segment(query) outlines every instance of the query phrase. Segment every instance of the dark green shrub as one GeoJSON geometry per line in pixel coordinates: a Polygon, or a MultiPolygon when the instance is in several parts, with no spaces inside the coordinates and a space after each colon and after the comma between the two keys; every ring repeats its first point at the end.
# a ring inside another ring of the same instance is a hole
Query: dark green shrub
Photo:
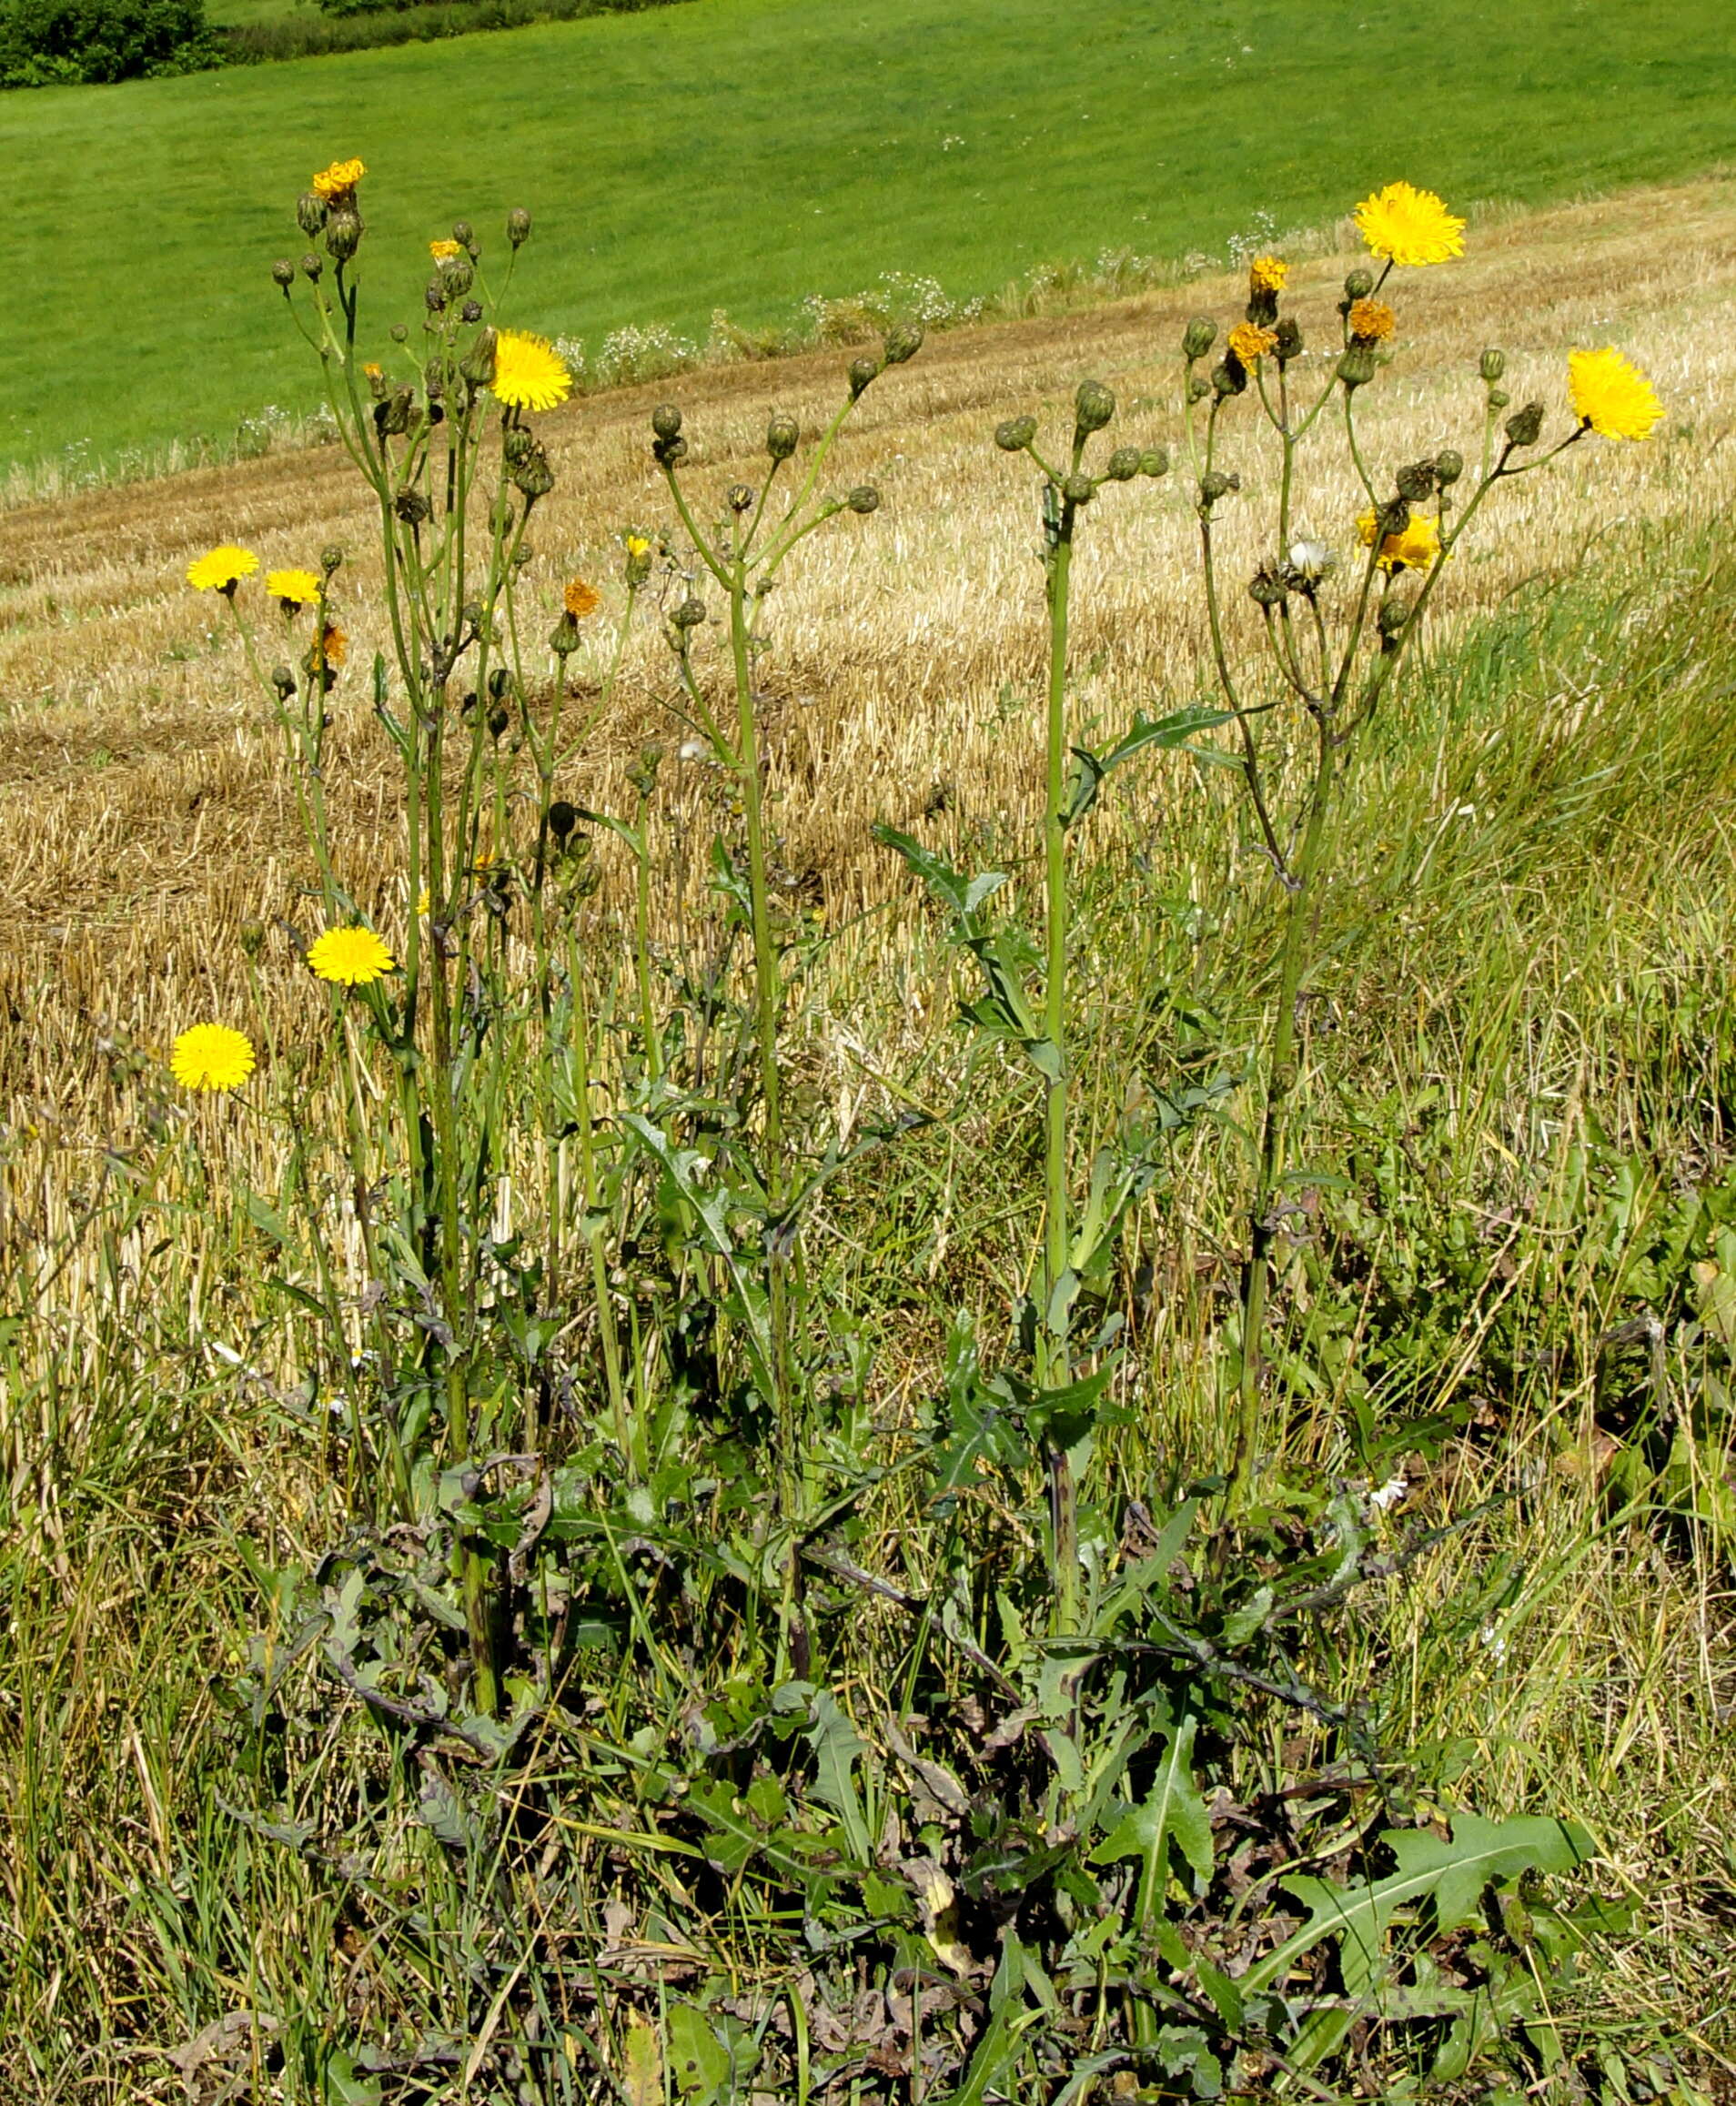
{"type": "Polygon", "coordinates": [[[159,77],[200,70],[219,63],[220,50],[206,22],[202,0],[0,0],[0,87],[25,87],[70,83],[105,83],[136,77],[159,77]]]}

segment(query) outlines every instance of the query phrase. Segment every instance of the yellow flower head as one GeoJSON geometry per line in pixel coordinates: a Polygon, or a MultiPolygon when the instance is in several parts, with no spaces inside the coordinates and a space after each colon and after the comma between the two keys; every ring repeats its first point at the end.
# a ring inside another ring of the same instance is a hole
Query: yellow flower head
{"type": "Polygon", "coordinates": [[[360,158],[349,158],[334,162],[312,177],[311,186],[315,193],[328,203],[350,196],[367,170],[360,158]]]}
{"type": "Polygon", "coordinates": [[[1382,301],[1370,297],[1357,299],[1351,306],[1348,317],[1351,336],[1358,343],[1368,346],[1390,338],[1396,329],[1397,318],[1393,309],[1382,301]]]}
{"type": "MultiPolygon", "coordinates": [[[[1403,533],[1386,535],[1377,559],[1380,569],[1390,574],[1408,569],[1427,569],[1442,552],[1438,521],[1433,516],[1413,511],[1403,533]]],[[[1364,548],[1373,547],[1378,522],[1377,512],[1371,508],[1361,514],[1358,521],[1358,535],[1364,548]]]]}
{"type": "Polygon", "coordinates": [[[1418,267],[1443,262],[1463,254],[1464,219],[1450,213],[1438,195],[1396,181],[1365,199],[1356,207],[1355,221],[1370,253],[1403,267],[1418,267]]]}
{"type": "Polygon", "coordinates": [[[1244,367],[1252,369],[1261,358],[1276,351],[1278,338],[1273,330],[1244,321],[1230,330],[1227,340],[1228,348],[1244,367]]]}
{"type": "Polygon", "coordinates": [[[322,663],[334,670],[343,666],[347,658],[348,640],[347,633],[336,625],[328,623],[323,630],[319,641],[313,654],[322,663]]]}
{"type": "Polygon", "coordinates": [[[320,595],[321,582],[318,575],[302,569],[285,569],[268,572],[266,582],[267,592],[281,603],[286,613],[297,612],[302,607],[317,601],[320,595]]]}
{"type": "Polygon", "coordinates": [[[438,263],[454,260],[466,253],[462,244],[454,239],[441,238],[429,241],[430,257],[438,263]]]}
{"type": "Polygon", "coordinates": [[[635,560],[641,559],[650,553],[651,545],[649,537],[630,532],[623,538],[628,556],[635,560]]]}
{"type": "Polygon", "coordinates": [[[1275,257],[1262,256],[1254,259],[1250,267],[1250,291],[1256,295],[1266,293],[1275,295],[1284,290],[1290,267],[1284,261],[1275,257]]]}
{"type": "Polygon", "coordinates": [[[395,968],[396,962],[387,945],[372,930],[360,926],[348,926],[328,931],[308,946],[307,962],[317,977],[329,982],[352,986],[369,984],[395,968]]]}
{"type": "Polygon", "coordinates": [[[431,903],[431,893],[429,888],[424,886],[419,891],[418,899],[417,911],[419,917],[425,917],[429,913],[431,903]]]}
{"type": "Polygon", "coordinates": [[[600,595],[585,579],[575,578],[566,585],[563,600],[565,611],[576,620],[590,616],[600,604],[600,595]]]}
{"type": "Polygon", "coordinates": [[[169,1064],[175,1080],[187,1089],[197,1092],[227,1092],[239,1087],[254,1071],[257,1057],[251,1041],[242,1033],[222,1024],[207,1023],[192,1026],[175,1038],[169,1064]]]}
{"type": "Polygon", "coordinates": [[[497,399],[507,407],[539,411],[550,409],[566,400],[571,392],[571,377],[566,366],[546,338],[506,329],[498,334],[494,376],[490,387],[497,399]]]}
{"type": "Polygon", "coordinates": [[[1581,423],[1606,438],[1640,439],[1648,438],[1665,412],[1659,398],[1647,378],[1613,347],[1596,351],[1574,350],[1569,358],[1569,389],[1573,408],[1581,423]]]}
{"type": "Polygon", "coordinates": [[[233,545],[221,545],[189,565],[187,574],[187,582],[196,589],[203,590],[214,589],[231,594],[241,579],[253,574],[258,569],[258,558],[252,552],[233,545]]]}

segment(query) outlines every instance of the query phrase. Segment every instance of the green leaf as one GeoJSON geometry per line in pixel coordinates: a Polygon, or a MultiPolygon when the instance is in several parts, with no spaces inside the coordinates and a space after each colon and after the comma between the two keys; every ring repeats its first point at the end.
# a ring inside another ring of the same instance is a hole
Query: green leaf
{"type": "Polygon", "coordinates": [[[983,902],[1007,882],[1005,872],[983,872],[968,879],[913,837],[885,824],[877,822],[871,831],[875,841],[898,853],[912,871],[926,883],[936,897],[952,909],[961,923],[968,925],[983,902]]]}
{"type": "Polygon", "coordinates": [[[866,1866],[873,1862],[873,1853],[867,1823],[853,1775],[853,1766],[867,1748],[841,1708],[828,1692],[817,1689],[812,1697],[812,1728],[807,1737],[815,1756],[815,1795],[840,1815],[857,1866],[866,1866]]]}
{"type": "MultiPolygon", "coordinates": [[[[1117,768],[1148,750],[1173,750],[1183,746],[1196,732],[1211,730],[1233,719],[1234,712],[1195,705],[1155,721],[1136,713],[1133,727],[1116,744],[1101,754],[1078,746],[1073,749],[1076,766],[1060,815],[1063,827],[1070,827],[1095,803],[1104,780],[1117,768]]],[[[1200,758],[1219,758],[1207,750],[1200,758]]]]}
{"type": "Polygon", "coordinates": [[[1090,1862],[1101,1864],[1133,1856],[1144,1861],[1135,1920],[1142,1925],[1162,1917],[1170,1846],[1173,1842],[1198,1879],[1209,1878],[1214,1858],[1210,1819],[1192,1773],[1191,1756],[1198,1722],[1191,1714],[1174,1730],[1145,1804],[1128,1807],[1101,1842],[1090,1853],[1090,1862]]]}
{"type": "Polygon", "coordinates": [[[1571,1870],[1592,1855],[1592,1840],[1578,1825],[1544,1817],[1520,1816],[1499,1823],[1468,1813],[1455,1822],[1450,1841],[1428,1830],[1386,1831],[1382,1838],[1400,1868],[1385,1878],[1342,1888],[1313,1876],[1293,1876],[1281,1882],[1310,1912],[1301,1928],[1246,1973],[1240,1985],[1245,1997],[1282,1980],[1299,1956],[1327,1937],[1340,1938],[1340,1967],[1347,1994],[1367,1994],[1379,1965],[1385,1932],[1398,1910],[1431,1900],[1438,1931],[1448,1931],[1471,1919],[1489,1884],[1529,1869],[1557,1873],[1571,1870]]]}
{"type": "Polygon", "coordinates": [[[688,2003],[674,2003],[668,2011],[669,2068],[683,2098],[699,2106],[722,2097],[726,2099],[732,2071],[732,2057],[712,2029],[704,2013],[688,2003]]]}

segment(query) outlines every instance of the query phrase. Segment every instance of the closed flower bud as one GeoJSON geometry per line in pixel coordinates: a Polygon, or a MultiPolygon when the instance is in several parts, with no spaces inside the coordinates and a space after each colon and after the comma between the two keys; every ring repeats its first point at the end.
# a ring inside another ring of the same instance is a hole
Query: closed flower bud
{"type": "Polygon", "coordinates": [[[768,424],[766,437],[766,450],[773,462],[783,462],[795,453],[799,441],[799,428],[795,419],[785,413],[773,413],[768,424]]]}
{"type": "Polygon", "coordinates": [[[550,648],[559,656],[564,658],[578,648],[580,640],[579,624],[570,613],[563,610],[550,638],[550,648]]]}
{"type": "Polygon", "coordinates": [[[1256,327],[1270,327],[1277,318],[1277,294],[1269,287],[1260,287],[1253,290],[1245,309],[1246,319],[1256,327]]]}
{"type": "Polygon", "coordinates": [[[1115,407],[1114,393],[1098,381],[1087,380],[1080,384],[1075,394],[1075,420],[1077,433],[1087,436],[1105,427],[1114,417],[1115,407]]]}
{"type": "Polygon", "coordinates": [[[1390,500],[1377,509],[1375,546],[1379,547],[1388,538],[1403,536],[1408,529],[1411,519],[1410,505],[1400,496],[1390,500]]]}
{"type": "Polygon", "coordinates": [[[1216,338],[1217,327],[1213,318],[1202,316],[1192,318],[1186,327],[1182,346],[1184,357],[1190,361],[1196,361],[1206,355],[1216,338]]]}
{"type": "Polygon", "coordinates": [[[401,345],[407,341],[409,333],[406,325],[400,322],[391,325],[389,334],[393,341],[401,345]]]}
{"type": "Polygon", "coordinates": [[[439,273],[449,297],[460,297],[469,292],[473,282],[473,270],[468,260],[460,258],[442,263],[439,267],[439,273]]]}
{"type": "Polygon", "coordinates": [[[300,230],[310,239],[315,237],[323,230],[329,214],[326,200],[313,191],[302,193],[297,203],[295,216],[300,230]]]}
{"type": "Polygon", "coordinates": [[[1395,641],[1408,620],[1412,608],[1408,600],[1394,596],[1389,596],[1382,600],[1378,612],[1378,626],[1382,639],[1389,645],[1395,641]]]}
{"type": "Polygon", "coordinates": [[[502,455],[510,465],[515,465],[528,458],[535,443],[532,433],[520,427],[515,427],[507,430],[502,438],[502,455]]]}
{"type": "Polygon", "coordinates": [[[530,213],[521,207],[510,211],[507,221],[507,236],[511,247],[515,250],[522,247],[529,238],[531,231],[531,221],[530,213]]]}
{"type": "Polygon", "coordinates": [[[1528,448],[1536,444],[1541,433],[1545,414],[1545,406],[1539,401],[1530,401],[1506,421],[1505,431],[1509,444],[1516,448],[1528,448]]]}
{"type": "Polygon", "coordinates": [[[1437,481],[1441,489],[1446,489],[1458,481],[1463,474],[1465,463],[1462,455],[1455,449],[1446,448],[1438,454],[1433,464],[1437,481]]]}
{"type": "Polygon", "coordinates": [[[903,364],[913,358],[920,348],[924,340],[924,331],[921,325],[907,323],[895,326],[886,336],[883,342],[884,361],[888,365],[903,364]]]}
{"type": "Polygon", "coordinates": [[[1412,505],[1420,504],[1434,493],[1436,483],[1436,470],[1434,462],[1430,460],[1402,467],[1397,473],[1395,479],[1398,494],[1412,505]]]}
{"type": "Polygon", "coordinates": [[[529,499],[534,500],[549,493],[554,486],[552,469],[545,451],[540,443],[533,442],[531,448],[510,469],[510,481],[529,499]]]}
{"type": "Polygon", "coordinates": [[[1189,403],[1197,403],[1212,391],[1210,382],[1203,376],[1196,374],[1187,378],[1186,396],[1189,403]]]}
{"type": "Polygon", "coordinates": [[[560,800],[550,804],[548,813],[548,824],[558,843],[563,847],[576,826],[579,815],[577,810],[570,801],[560,800]]]}
{"type": "Polygon", "coordinates": [[[458,219],[452,225],[450,237],[468,251],[474,253],[476,246],[474,231],[470,223],[463,219],[458,219]]]}
{"type": "Polygon", "coordinates": [[[446,289],[437,277],[429,281],[425,287],[425,306],[430,314],[439,315],[444,312],[448,305],[446,289]]]}
{"type": "Polygon", "coordinates": [[[864,354],[853,360],[848,368],[848,379],[853,398],[859,397],[879,375],[881,365],[879,359],[873,356],[864,354]]]}
{"type": "Polygon", "coordinates": [[[679,407],[665,402],[654,408],[651,419],[653,433],[658,439],[668,442],[680,436],[682,425],[682,413],[679,407]]]}
{"type": "Polygon", "coordinates": [[[408,431],[411,420],[414,400],[412,390],[406,387],[394,390],[387,400],[379,405],[376,412],[377,426],[383,435],[399,436],[408,431]]]}
{"type": "Polygon", "coordinates": [[[1365,267],[1358,267],[1350,272],[1344,280],[1344,292],[1347,302],[1351,302],[1370,297],[1373,293],[1375,281],[1372,272],[1365,267]]]}
{"type": "Polygon", "coordinates": [[[1479,374],[1484,382],[1491,386],[1497,383],[1503,378],[1505,369],[1505,354],[1500,348],[1488,348],[1482,352],[1479,362],[1479,374]]]}
{"type": "Polygon", "coordinates": [[[1214,469],[1206,472],[1200,479],[1199,489],[1200,500],[1203,506],[1210,507],[1237,486],[1235,479],[1222,471],[1214,469]]]}
{"type": "Polygon", "coordinates": [[[1373,351],[1364,347],[1353,346],[1341,356],[1337,369],[1338,378],[1349,393],[1373,380],[1378,369],[1378,360],[1373,351]]]}
{"type": "Polygon", "coordinates": [[[669,619],[678,630],[690,630],[702,624],[706,618],[704,603],[695,597],[690,597],[676,606],[669,619]]]}
{"type": "Polygon", "coordinates": [[[1220,400],[1245,392],[1247,386],[1247,372],[1240,361],[1231,354],[1214,367],[1211,376],[1211,386],[1220,400]]]}
{"type": "Polygon", "coordinates": [[[744,513],[751,509],[754,501],[755,492],[752,487],[744,483],[738,483],[730,487],[727,496],[727,502],[731,510],[738,514],[744,513]]]}
{"type": "Polygon", "coordinates": [[[1095,497],[1096,485],[1088,475],[1077,473],[1067,476],[1061,487],[1062,495],[1065,502],[1076,509],[1091,502],[1095,497]]]}
{"type": "Polygon", "coordinates": [[[1277,323],[1275,334],[1277,338],[1276,356],[1281,367],[1300,356],[1304,348],[1303,334],[1297,323],[1292,317],[1285,317],[1277,323]]]}
{"type": "Polygon", "coordinates": [[[291,668],[284,663],[274,667],[271,676],[272,686],[279,700],[286,702],[294,696],[297,690],[297,683],[291,668]]]}
{"type": "Polygon", "coordinates": [[[491,327],[484,327],[479,333],[473,344],[459,363],[459,372],[464,378],[477,388],[488,387],[494,378],[497,353],[497,335],[491,327]]]}
{"type": "Polygon", "coordinates": [[[1262,565],[1250,582],[1248,590],[1256,604],[1264,609],[1274,607],[1281,603],[1287,596],[1287,587],[1275,569],[1268,565],[1262,565]]]}
{"type": "Polygon", "coordinates": [[[322,570],[328,579],[344,562],[344,550],[337,544],[328,544],[322,549],[319,559],[322,570]]]}
{"type": "Polygon", "coordinates": [[[428,498],[419,490],[408,489],[399,492],[394,500],[393,509],[396,517],[404,523],[415,528],[426,523],[432,515],[432,506],[428,498]]]}
{"type": "Polygon", "coordinates": [[[1140,473],[1147,478],[1159,479],[1167,472],[1170,465],[1167,450],[1163,446],[1146,449],[1140,456],[1140,473]]]}
{"type": "Polygon", "coordinates": [[[1113,449],[1105,469],[1106,479],[1121,482],[1132,479],[1140,472],[1142,456],[1139,448],[1132,446],[1123,446],[1113,449]]]}
{"type": "Polygon", "coordinates": [[[1499,411],[1508,407],[1510,401],[1510,395],[1504,389],[1491,388],[1488,396],[1488,405],[1493,410],[1499,411]]]}
{"type": "MultiPolygon", "coordinates": [[[[250,921],[242,925],[238,932],[238,942],[246,956],[256,959],[262,953],[267,939],[267,930],[262,922],[250,921]]],[[[278,671],[287,671],[288,668],[278,668],[278,671]]]]}
{"type": "Polygon", "coordinates": [[[274,261],[271,271],[273,281],[287,293],[294,282],[296,274],[295,266],[288,258],[274,261]]]}
{"type": "Polygon", "coordinates": [[[300,259],[299,267],[309,281],[318,281],[323,273],[323,259],[311,251],[304,254],[300,259]]]}
{"type": "Polygon", "coordinates": [[[654,439],[652,450],[654,459],[661,466],[669,467],[679,463],[686,458],[689,450],[687,439],[679,436],[671,439],[654,439]]]}
{"type": "Polygon", "coordinates": [[[1006,420],[997,426],[994,436],[995,443],[1002,449],[1010,452],[1018,452],[1028,447],[1035,439],[1036,429],[1036,419],[1027,415],[1006,420]]]}
{"type": "Polygon", "coordinates": [[[879,492],[873,486],[863,485],[851,489],[847,500],[848,508],[857,515],[867,516],[876,510],[882,500],[879,492]]]}
{"type": "Polygon", "coordinates": [[[481,320],[484,310],[481,303],[474,298],[469,298],[465,300],[460,309],[460,320],[467,325],[473,325],[481,320]]]}
{"type": "Polygon", "coordinates": [[[326,246],[328,253],[338,263],[348,262],[357,253],[363,232],[362,223],[358,216],[352,212],[338,213],[328,219],[326,228],[326,246]]]}
{"type": "Polygon", "coordinates": [[[510,712],[503,708],[497,708],[490,712],[487,720],[488,729],[492,738],[497,741],[506,732],[510,721],[510,712]]]}

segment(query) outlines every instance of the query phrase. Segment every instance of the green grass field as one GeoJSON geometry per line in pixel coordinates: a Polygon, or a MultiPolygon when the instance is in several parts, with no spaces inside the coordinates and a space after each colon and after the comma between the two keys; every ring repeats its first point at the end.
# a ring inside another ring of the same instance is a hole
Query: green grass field
{"type": "MultiPolygon", "coordinates": [[[[54,90],[8,97],[0,175],[18,200],[9,244],[20,286],[0,323],[0,458],[31,461],[83,441],[98,456],[198,433],[220,438],[262,404],[310,408],[306,364],[266,275],[273,257],[302,247],[288,208],[311,171],[337,153],[364,156],[375,249],[465,213],[485,230],[521,202],[539,217],[521,278],[523,322],[589,337],[631,321],[703,332],[716,307],[752,327],[776,322],[809,293],[851,294],[889,268],[936,274],[954,295],[993,288],[1028,266],[1125,244],[1160,256],[1223,241],[1265,209],[1283,226],[1337,215],[1370,186],[1401,174],[1464,200],[1551,196],[1691,171],[1729,153],[1736,95],[1736,21],[1721,0],[1635,11],[1549,0],[1523,11],[1486,0],[1421,12],[1384,0],[1255,0],[1161,11],[1147,0],[1107,0],[1086,15],[1050,0],[883,0],[874,8],[770,0],[707,0],[687,8],[112,88],[54,90]]],[[[409,277],[399,288],[407,319],[420,304],[409,277]]]]}

